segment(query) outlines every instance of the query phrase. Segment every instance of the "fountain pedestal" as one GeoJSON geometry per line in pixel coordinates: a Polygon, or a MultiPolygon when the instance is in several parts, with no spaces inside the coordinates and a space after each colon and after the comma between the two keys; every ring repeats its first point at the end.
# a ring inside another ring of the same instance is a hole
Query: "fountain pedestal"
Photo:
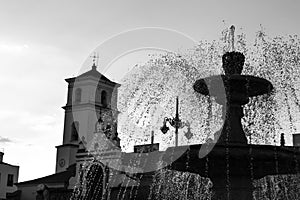
{"type": "MultiPolygon", "coordinates": [[[[214,136],[216,144],[223,144],[227,146],[230,142],[230,144],[247,145],[247,140],[241,123],[241,119],[244,115],[242,105],[248,103],[249,97],[245,93],[239,91],[246,91],[245,84],[245,80],[243,84],[237,84],[235,85],[230,82],[230,79],[223,78],[224,82],[225,92],[227,97],[224,102],[224,100],[220,100],[221,98],[217,96],[217,102],[223,106],[223,112],[224,124],[221,130],[217,131],[214,136]]],[[[209,176],[213,184],[213,200],[234,200],[238,199],[243,200],[251,200],[252,198],[253,188],[250,170],[246,166],[244,174],[236,173],[238,165],[230,156],[230,150],[231,149],[227,148],[223,160],[226,166],[220,167],[220,173],[214,173],[209,176]]]]}
{"type": "Polygon", "coordinates": [[[240,104],[236,104],[229,103],[226,107],[226,112],[225,117],[224,124],[221,130],[217,131],[214,136],[216,144],[217,143],[223,143],[225,144],[231,142],[229,143],[247,144],[247,139],[243,130],[241,122],[241,118],[244,116],[242,108],[240,104]]]}
{"type": "Polygon", "coordinates": [[[252,200],[253,185],[252,184],[251,179],[249,176],[241,177],[236,177],[228,175],[230,176],[229,181],[226,176],[214,177],[210,179],[213,183],[213,188],[212,188],[214,192],[212,200],[223,200],[227,199],[234,200],[252,200]]]}

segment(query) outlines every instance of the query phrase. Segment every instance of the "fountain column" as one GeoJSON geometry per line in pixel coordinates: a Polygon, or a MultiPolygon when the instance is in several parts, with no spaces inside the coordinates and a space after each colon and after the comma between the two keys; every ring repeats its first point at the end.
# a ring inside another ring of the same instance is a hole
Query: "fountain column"
{"type": "Polygon", "coordinates": [[[244,63],[244,55],[241,53],[232,51],[224,54],[222,58],[225,75],[210,77],[207,79],[201,79],[197,81],[194,86],[194,90],[206,95],[211,95],[215,97],[217,103],[223,106],[223,114],[224,124],[221,130],[215,133],[215,138],[216,146],[222,146],[224,149],[223,156],[219,158],[218,163],[213,165],[209,177],[213,183],[214,200],[251,200],[253,189],[251,175],[248,158],[244,158],[239,157],[239,152],[232,148],[234,146],[242,147],[247,145],[247,139],[241,124],[241,119],[244,115],[242,105],[249,103],[249,80],[241,75],[244,63]],[[217,91],[212,94],[208,93],[211,91],[217,91]],[[219,89],[220,87],[224,87],[223,91],[219,89]]]}
{"type": "MultiPolygon", "coordinates": [[[[224,124],[221,131],[218,139],[217,144],[228,146],[229,145],[247,145],[247,139],[243,130],[241,122],[241,119],[244,115],[242,106],[249,102],[249,96],[247,95],[246,80],[232,81],[231,77],[238,76],[241,74],[243,68],[244,60],[243,54],[236,52],[230,52],[223,55],[223,68],[225,72],[223,79],[224,88],[225,88],[226,97],[225,101],[216,101],[224,107],[223,115],[225,114],[224,124]]],[[[210,177],[213,183],[214,196],[213,199],[218,200],[224,199],[229,200],[251,200],[252,198],[253,188],[250,171],[246,168],[244,173],[237,173],[236,159],[232,158],[232,153],[228,147],[223,160],[226,173],[222,175],[218,174],[210,177]]]]}

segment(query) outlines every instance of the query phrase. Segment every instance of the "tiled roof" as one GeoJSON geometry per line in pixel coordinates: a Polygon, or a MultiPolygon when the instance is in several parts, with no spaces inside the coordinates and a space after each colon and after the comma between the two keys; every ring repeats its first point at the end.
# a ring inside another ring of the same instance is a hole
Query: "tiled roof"
{"type": "Polygon", "coordinates": [[[15,165],[14,165],[3,162],[0,162],[0,165],[5,165],[13,167],[20,167],[15,165]]]}
{"type": "Polygon", "coordinates": [[[65,79],[67,81],[65,82],[71,83],[75,81],[76,81],[77,77],[78,79],[85,78],[94,78],[98,79],[98,81],[102,80],[102,81],[110,83],[114,85],[120,86],[120,84],[112,81],[98,71],[97,72],[96,66],[93,66],[92,69],[80,75],[79,75],[76,77],[69,78],[65,79]]]}
{"type": "Polygon", "coordinates": [[[23,182],[17,183],[16,184],[17,186],[31,184],[36,184],[59,183],[64,183],[68,182],[71,177],[75,176],[76,169],[76,165],[74,164],[73,164],[65,171],[58,173],[57,173],[47,176],[36,179],[23,182]]]}
{"type": "Polygon", "coordinates": [[[104,81],[113,82],[111,81],[106,77],[96,70],[96,68],[92,68],[92,69],[78,76],[77,78],[88,77],[94,77],[100,79],[104,81]]]}

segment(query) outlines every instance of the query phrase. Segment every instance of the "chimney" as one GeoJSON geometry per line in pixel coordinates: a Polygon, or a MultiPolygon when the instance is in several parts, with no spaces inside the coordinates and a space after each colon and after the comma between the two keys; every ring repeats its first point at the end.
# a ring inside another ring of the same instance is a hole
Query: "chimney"
{"type": "Polygon", "coordinates": [[[300,133],[296,133],[298,134],[293,134],[293,146],[295,146],[299,147],[300,145],[300,133]]]}
{"type": "Polygon", "coordinates": [[[4,152],[0,151],[0,163],[4,162],[3,161],[4,152]]]}

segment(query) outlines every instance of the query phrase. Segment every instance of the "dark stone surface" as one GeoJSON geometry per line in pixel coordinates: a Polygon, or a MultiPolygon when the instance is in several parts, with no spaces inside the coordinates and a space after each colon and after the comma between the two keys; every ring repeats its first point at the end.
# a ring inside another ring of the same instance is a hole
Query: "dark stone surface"
{"type": "Polygon", "coordinates": [[[204,144],[200,145],[194,145],[168,148],[163,157],[164,162],[173,163],[167,167],[173,170],[194,173],[210,178],[214,185],[213,189],[216,194],[214,199],[218,199],[222,196],[226,199],[252,199],[252,191],[253,193],[252,181],[268,175],[287,174],[294,174],[299,173],[300,153],[297,149],[282,147],[267,145],[260,145],[218,144],[212,147],[213,144],[204,144]],[[199,159],[199,152],[201,148],[204,149],[213,149],[204,157],[199,159]],[[181,148],[187,148],[186,152],[180,156],[176,153],[182,154],[181,148]],[[228,191],[231,197],[227,198],[228,191]],[[172,158],[179,158],[176,160],[172,160],[172,158]]]}

